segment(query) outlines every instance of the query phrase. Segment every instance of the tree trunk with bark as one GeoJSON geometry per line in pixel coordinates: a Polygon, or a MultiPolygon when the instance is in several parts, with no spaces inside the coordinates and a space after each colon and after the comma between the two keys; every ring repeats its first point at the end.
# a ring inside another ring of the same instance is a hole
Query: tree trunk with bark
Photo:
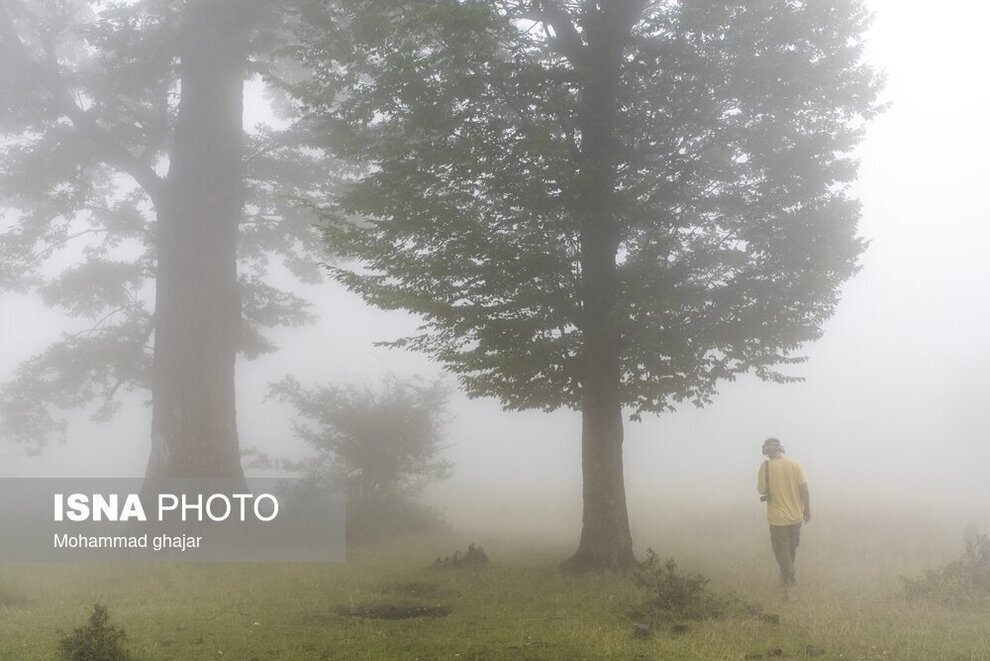
{"type": "Polygon", "coordinates": [[[583,337],[582,376],[582,442],[583,510],[582,533],[577,551],[564,565],[571,569],[596,568],[624,569],[634,563],[624,484],[622,452],[623,432],[620,386],[619,337],[615,317],[619,288],[616,260],[619,242],[619,227],[614,206],[614,191],[616,182],[615,131],[619,75],[623,46],[621,15],[605,6],[586,27],[587,56],[579,70],[584,79],[580,116],[581,137],[579,189],[577,197],[580,205],[575,211],[581,222],[582,330],[583,337]]]}
{"type": "Polygon", "coordinates": [[[238,226],[244,201],[241,160],[243,147],[242,114],[248,26],[233,0],[200,0],[185,11],[180,59],[181,98],[169,170],[160,200],[156,200],[158,265],[156,286],[155,347],[152,381],[153,403],[152,444],[146,477],[212,477],[243,478],[236,425],[234,376],[241,320],[236,257],[238,226]]]}

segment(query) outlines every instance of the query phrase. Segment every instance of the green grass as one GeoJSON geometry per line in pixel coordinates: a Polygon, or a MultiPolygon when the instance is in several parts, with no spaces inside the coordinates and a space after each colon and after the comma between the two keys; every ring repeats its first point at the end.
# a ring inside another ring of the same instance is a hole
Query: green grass
{"type": "Polygon", "coordinates": [[[780,616],[780,625],[749,617],[690,623],[686,633],[674,634],[668,625],[658,626],[650,640],[635,639],[631,613],[645,599],[628,579],[608,574],[567,575],[556,569],[568,547],[551,544],[513,548],[494,539],[480,540],[493,560],[489,567],[431,571],[428,566],[435,557],[467,546],[465,538],[404,541],[353,551],[345,564],[266,564],[0,565],[0,660],[54,659],[60,633],[84,623],[96,601],[109,607],[111,623],[127,631],[126,647],[140,660],[244,659],[507,659],[559,660],[606,659],[740,659],[778,647],[789,658],[805,658],[808,644],[826,650],[818,659],[921,661],[990,659],[990,612],[953,610],[902,599],[896,574],[903,566],[903,544],[875,548],[879,555],[861,557],[858,545],[831,545],[821,538],[804,542],[800,589],[785,603],[776,591],[766,549],[752,541],[730,548],[697,542],[686,533],[659,554],[675,556],[681,566],[713,578],[709,587],[716,592],[732,591],[780,616]],[[447,607],[448,616],[385,621],[351,617],[338,610],[385,604],[447,607]]]}

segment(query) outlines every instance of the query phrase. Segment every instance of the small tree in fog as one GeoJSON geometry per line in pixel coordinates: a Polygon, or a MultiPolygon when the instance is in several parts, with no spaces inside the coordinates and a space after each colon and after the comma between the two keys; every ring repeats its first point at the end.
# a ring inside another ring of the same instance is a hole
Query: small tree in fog
{"type": "Polygon", "coordinates": [[[325,147],[373,166],[329,211],[326,233],[331,244],[362,259],[361,268],[333,270],[338,280],[376,306],[408,309],[425,319],[421,333],[395,343],[430,353],[444,363],[470,395],[497,397],[507,409],[576,409],[582,413],[583,529],[571,566],[624,567],[634,562],[623,480],[623,406],[633,415],[668,411],[680,402],[709,403],[720,382],[750,371],[767,380],[794,380],[779,368],[800,361],[799,347],[819,337],[865,245],[855,234],[860,205],[847,193],[857,167],[850,154],[875,108],[878,78],[862,57],[868,14],[861,0],[656,1],[640,0],[341,0],[309,3],[300,58],[320,74],[296,91],[327,125],[325,147]]]}
{"type": "Polygon", "coordinates": [[[425,485],[450,475],[450,463],[441,457],[445,409],[448,393],[442,383],[425,383],[389,377],[380,388],[323,386],[307,390],[291,377],[273,386],[270,394],[293,405],[300,419],[294,426],[296,434],[318,452],[316,458],[299,465],[310,478],[343,484],[347,495],[348,528],[351,532],[364,533],[400,531],[421,528],[432,521],[432,514],[417,501],[425,485]]]}

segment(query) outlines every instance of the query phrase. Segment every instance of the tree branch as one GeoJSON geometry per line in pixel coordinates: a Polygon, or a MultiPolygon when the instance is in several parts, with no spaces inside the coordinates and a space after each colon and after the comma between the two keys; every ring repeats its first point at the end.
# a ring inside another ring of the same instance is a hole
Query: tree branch
{"type": "Polygon", "coordinates": [[[541,23],[552,28],[554,34],[553,43],[556,50],[570,61],[573,66],[582,67],[587,63],[590,56],[588,50],[569,13],[554,0],[543,0],[538,3],[539,8],[526,13],[524,17],[541,23]]]}
{"type": "Polygon", "coordinates": [[[7,11],[4,0],[0,0],[0,52],[18,62],[28,71],[34,73],[54,95],[56,110],[70,119],[77,130],[97,148],[101,160],[131,176],[155,202],[160,199],[163,182],[152,168],[135,157],[106,131],[99,126],[91,115],[81,108],[74,98],[71,89],[57,71],[50,69],[34,57],[17,34],[16,28],[7,11]]]}
{"type": "Polygon", "coordinates": [[[41,262],[49,257],[60,248],[77,238],[92,234],[107,234],[109,230],[102,228],[91,228],[71,234],[66,234],[58,240],[48,243],[45,248],[31,255],[27,259],[27,263],[34,265],[40,265],[41,262]]]}

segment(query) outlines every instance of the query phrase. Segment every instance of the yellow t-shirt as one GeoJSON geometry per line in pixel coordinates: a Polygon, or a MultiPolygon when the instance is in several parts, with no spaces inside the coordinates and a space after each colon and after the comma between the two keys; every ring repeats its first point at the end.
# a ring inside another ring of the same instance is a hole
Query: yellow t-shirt
{"type": "Polygon", "coordinates": [[[761,464],[758,473],[758,482],[757,487],[760,494],[767,493],[765,469],[769,463],[770,481],[770,497],[767,503],[767,516],[770,525],[779,526],[792,525],[803,521],[804,503],[798,487],[807,483],[802,469],[799,463],[785,455],[761,464]]]}

